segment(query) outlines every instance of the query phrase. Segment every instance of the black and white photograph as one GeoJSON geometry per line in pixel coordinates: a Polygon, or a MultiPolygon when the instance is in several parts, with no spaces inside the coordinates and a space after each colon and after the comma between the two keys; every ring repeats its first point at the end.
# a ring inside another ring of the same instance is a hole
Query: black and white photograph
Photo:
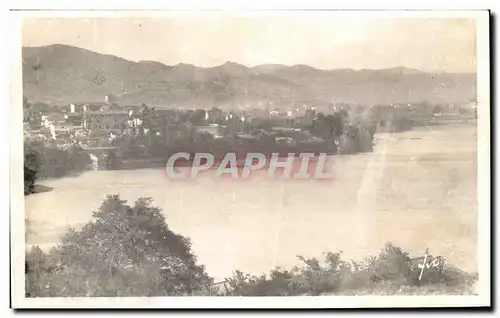
{"type": "Polygon", "coordinates": [[[305,308],[317,305],[330,308],[490,306],[490,142],[489,11],[243,11],[239,12],[135,11],[37,11],[15,12],[18,30],[11,67],[10,143],[11,173],[11,253],[13,307],[214,308],[305,308]]]}

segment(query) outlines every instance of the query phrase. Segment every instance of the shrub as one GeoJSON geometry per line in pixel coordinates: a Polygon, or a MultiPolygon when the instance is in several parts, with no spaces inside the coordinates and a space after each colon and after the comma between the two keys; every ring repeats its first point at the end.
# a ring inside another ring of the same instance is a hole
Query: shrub
{"type": "Polygon", "coordinates": [[[33,193],[36,179],[43,177],[54,178],[77,174],[87,169],[91,163],[90,155],[86,151],[75,145],[62,149],[57,148],[55,145],[34,143],[30,142],[25,142],[24,147],[24,169],[25,195],[33,193]]]}
{"type": "MultiPolygon", "coordinates": [[[[258,276],[246,274],[239,271],[235,272],[232,277],[228,278],[224,295],[239,296],[286,296],[331,294],[344,295],[382,294],[390,295],[395,294],[470,294],[472,285],[477,278],[448,265],[444,267],[437,267],[425,268],[425,274],[419,279],[421,270],[405,252],[389,243],[384,248],[377,257],[370,257],[361,262],[346,262],[341,259],[341,253],[329,253],[325,254],[323,265],[315,258],[298,257],[305,265],[300,267],[295,267],[291,270],[276,268],[268,275],[263,274],[258,276]]],[[[428,255],[428,259],[436,259],[432,255],[428,255]]]]}
{"type": "Polygon", "coordinates": [[[25,259],[26,289],[26,297],[40,296],[44,296],[49,294],[47,289],[49,288],[48,285],[50,281],[49,277],[53,269],[48,256],[37,246],[30,249],[26,255],[25,259]]]}
{"type": "Polygon", "coordinates": [[[341,253],[326,253],[324,261],[325,265],[321,265],[318,259],[314,258],[297,257],[305,265],[300,267],[295,267],[290,270],[279,268],[272,270],[269,275],[263,274],[259,276],[251,275],[236,271],[233,276],[227,279],[226,289],[224,295],[239,296],[285,296],[308,295],[319,295],[323,293],[337,290],[340,286],[344,275],[350,271],[350,266],[345,262],[341,260],[341,253]]]}
{"type": "Polygon", "coordinates": [[[28,195],[34,193],[35,189],[36,173],[36,172],[29,168],[25,165],[24,168],[24,195],[28,195]]]}
{"type": "Polygon", "coordinates": [[[169,230],[160,209],[151,206],[151,199],[139,198],[132,207],[128,205],[115,194],[105,200],[98,211],[93,214],[95,221],[87,223],[81,230],[71,230],[63,236],[61,243],[46,256],[39,248],[32,249],[27,256],[27,287],[26,294],[33,297],[48,296],[148,296],[189,295],[201,290],[208,292],[207,286],[213,281],[205,272],[204,267],[196,265],[196,258],[190,251],[191,245],[188,239],[169,230]]]}
{"type": "Polygon", "coordinates": [[[401,285],[410,283],[411,271],[411,264],[409,256],[398,247],[396,247],[389,243],[385,247],[381,252],[377,258],[373,260],[368,269],[372,276],[376,280],[389,281],[401,285]]]}

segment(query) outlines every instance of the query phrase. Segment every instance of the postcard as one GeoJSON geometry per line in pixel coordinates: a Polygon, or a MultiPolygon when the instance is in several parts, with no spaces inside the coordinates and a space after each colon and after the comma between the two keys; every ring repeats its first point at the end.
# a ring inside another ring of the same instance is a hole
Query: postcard
{"type": "Polygon", "coordinates": [[[19,308],[334,308],[490,307],[490,126],[489,11],[45,11],[11,11],[12,38],[10,52],[11,263],[12,307],[19,308]]]}

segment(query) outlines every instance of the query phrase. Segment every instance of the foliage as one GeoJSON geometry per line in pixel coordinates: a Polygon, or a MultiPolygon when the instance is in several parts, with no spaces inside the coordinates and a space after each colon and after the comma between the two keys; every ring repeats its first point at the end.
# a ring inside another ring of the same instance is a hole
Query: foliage
{"type": "MultiPolygon", "coordinates": [[[[25,160],[25,166],[39,177],[47,177],[49,178],[65,176],[73,173],[77,173],[87,169],[87,167],[91,162],[90,157],[87,152],[76,145],[70,146],[64,149],[59,148],[53,145],[48,144],[30,143],[25,142],[24,148],[25,160]]],[[[31,175],[25,175],[25,179],[31,180],[31,175]]]]}
{"type": "Polygon", "coordinates": [[[442,105],[432,105],[428,103],[419,103],[421,104],[403,105],[375,105],[370,111],[370,120],[377,122],[382,130],[390,132],[401,132],[409,130],[417,126],[426,126],[435,122],[435,115],[442,112],[447,113],[455,111],[442,105]]]}
{"type": "Polygon", "coordinates": [[[434,293],[438,291],[445,295],[449,291],[457,294],[464,293],[470,293],[472,285],[477,278],[460,271],[452,266],[440,267],[425,268],[425,276],[418,280],[421,269],[413,264],[407,253],[391,244],[387,244],[377,257],[369,257],[364,262],[345,261],[341,259],[341,253],[327,253],[324,257],[323,265],[315,258],[298,257],[304,265],[300,267],[295,267],[291,270],[276,268],[268,275],[263,274],[259,276],[246,274],[238,270],[227,281],[223,295],[238,296],[288,296],[334,294],[350,295],[359,294],[403,294],[434,293]]]}
{"type": "Polygon", "coordinates": [[[80,230],[71,229],[63,236],[61,244],[45,255],[38,247],[32,248],[27,255],[26,294],[32,297],[55,296],[152,296],[185,295],[209,291],[212,280],[205,272],[204,267],[196,265],[196,258],[191,252],[191,245],[188,239],[171,231],[168,227],[160,209],[151,206],[151,199],[139,198],[132,207],[128,205],[115,194],[107,198],[93,215],[95,220],[87,224],[80,230]]]}
{"type": "Polygon", "coordinates": [[[29,195],[39,191],[42,187],[36,185],[36,180],[43,178],[56,178],[79,173],[87,169],[91,162],[90,157],[84,150],[76,146],[65,149],[60,149],[56,147],[52,147],[37,143],[31,144],[25,142],[24,149],[24,195],[29,195]]]}
{"type": "Polygon", "coordinates": [[[368,152],[373,150],[373,139],[375,130],[372,123],[361,121],[351,124],[347,110],[341,110],[329,115],[308,111],[304,116],[294,118],[279,116],[241,117],[230,112],[226,113],[217,108],[206,111],[202,109],[183,111],[172,111],[168,114],[159,115],[156,110],[143,105],[141,114],[144,124],[151,131],[147,134],[143,133],[124,134],[114,139],[112,143],[117,149],[117,156],[121,159],[147,158],[152,157],[159,158],[168,157],[173,153],[180,151],[191,153],[208,151],[215,146],[219,151],[228,152],[235,151],[233,145],[237,135],[242,133],[255,136],[257,147],[251,151],[276,152],[309,152],[311,147],[315,149],[314,152],[340,153],[349,153],[368,152]],[[291,149],[282,149],[274,141],[274,146],[262,139],[264,129],[264,135],[272,136],[272,127],[284,127],[301,130],[303,136],[314,137],[322,142],[311,142],[307,140],[300,142],[293,137],[296,145],[291,149]],[[224,136],[224,143],[220,139],[215,140],[212,136],[195,131],[197,126],[204,126],[211,123],[218,125],[218,134],[224,136]],[[349,146],[339,151],[335,145],[342,135],[348,140],[349,146]],[[205,119],[206,113],[210,116],[205,119]],[[150,133],[154,131],[160,134],[150,133]],[[227,146],[224,150],[223,144],[227,146]]]}
{"type": "Polygon", "coordinates": [[[24,165],[24,195],[28,195],[34,193],[35,189],[36,173],[36,172],[24,165]]]}

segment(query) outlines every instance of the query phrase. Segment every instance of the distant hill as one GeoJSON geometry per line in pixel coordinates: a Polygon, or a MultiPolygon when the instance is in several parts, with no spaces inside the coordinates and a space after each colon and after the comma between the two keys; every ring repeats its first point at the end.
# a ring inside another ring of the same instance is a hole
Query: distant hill
{"type": "Polygon", "coordinates": [[[246,104],[284,108],[304,103],[323,105],[333,101],[358,103],[370,105],[376,104],[428,102],[433,103],[464,103],[475,99],[476,89],[476,76],[472,74],[432,74],[402,67],[378,70],[321,70],[305,65],[286,66],[282,65],[261,65],[250,68],[230,61],[217,67],[203,68],[187,64],[171,66],[152,61],[133,62],[111,55],[105,55],[67,45],[52,45],[43,47],[23,47],[23,90],[28,100],[52,103],[65,103],[103,101],[105,95],[112,94],[116,96],[118,104],[145,104],[161,107],[235,107],[246,104]]]}

